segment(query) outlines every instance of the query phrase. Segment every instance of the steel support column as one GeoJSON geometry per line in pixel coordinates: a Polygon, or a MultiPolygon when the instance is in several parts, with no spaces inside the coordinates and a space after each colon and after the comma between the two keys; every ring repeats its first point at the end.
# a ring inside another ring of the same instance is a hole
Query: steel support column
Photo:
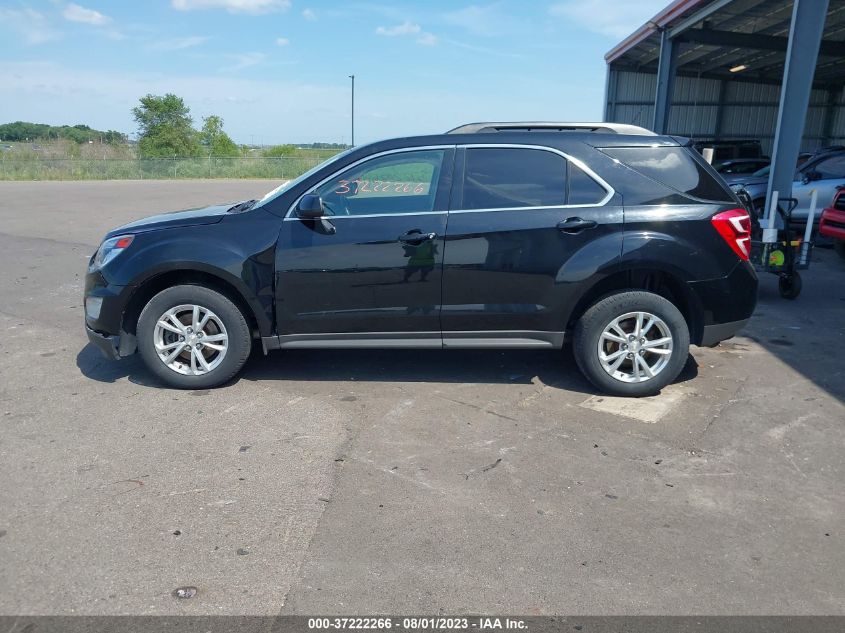
{"type": "Polygon", "coordinates": [[[658,66],[653,125],[653,131],[659,134],[668,133],[669,116],[673,94],[674,82],[676,72],[678,43],[669,36],[668,30],[664,29],[661,33],[661,45],[658,66]]]}
{"type": "Polygon", "coordinates": [[[604,103],[604,116],[603,121],[608,122],[614,122],[616,114],[616,89],[618,82],[618,72],[614,70],[612,65],[608,65],[607,68],[604,103]]]}
{"type": "Polygon", "coordinates": [[[767,200],[772,200],[772,191],[778,191],[780,199],[791,196],[793,179],[797,158],[800,150],[816,65],[828,7],[829,0],[794,0],[793,11],[785,62],[781,94],[772,155],[772,166],[767,191],[767,200]]]}
{"type": "Polygon", "coordinates": [[[823,126],[822,137],[822,145],[833,145],[833,132],[839,97],[842,91],[841,86],[837,88],[829,88],[827,92],[827,96],[824,114],[823,126]]]}

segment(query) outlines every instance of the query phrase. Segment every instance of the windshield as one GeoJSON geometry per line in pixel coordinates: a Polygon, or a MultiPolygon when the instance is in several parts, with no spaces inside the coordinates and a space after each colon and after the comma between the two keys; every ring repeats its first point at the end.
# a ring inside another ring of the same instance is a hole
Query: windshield
{"type": "Polygon", "coordinates": [[[757,177],[767,176],[769,174],[770,170],[770,166],[765,166],[752,174],[752,176],[757,177]]]}
{"type": "Polygon", "coordinates": [[[263,196],[254,206],[254,208],[260,207],[270,202],[282,194],[298,184],[308,178],[319,170],[341,159],[349,154],[354,148],[350,148],[340,153],[335,155],[312,168],[296,178],[283,183],[263,196]]]}

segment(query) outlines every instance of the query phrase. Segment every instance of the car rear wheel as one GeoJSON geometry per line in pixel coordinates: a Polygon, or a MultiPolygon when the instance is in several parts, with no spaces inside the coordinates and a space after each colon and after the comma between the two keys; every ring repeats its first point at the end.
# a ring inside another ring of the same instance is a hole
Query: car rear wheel
{"type": "Polygon", "coordinates": [[[689,347],[689,330],[683,315],[672,303],[659,295],[642,291],[627,291],[605,297],[589,308],[576,324],[574,335],[574,353],[577,364],[586,377],[598,388],[611,395],[637,397],[654,395],[678,376],[687,359],[689,347]]]}
{"type": "Polygon", "coordinates": [[[192,285],[182,285],[169,288],[155,295],[144,308],[139,318],[137,333],[139,351],[147,367],[169,386],[186,389],[210,388],[228,381],[241,369],[252,348],[250,330],[242,312],[225,296],[211,289],[192,285]]]}

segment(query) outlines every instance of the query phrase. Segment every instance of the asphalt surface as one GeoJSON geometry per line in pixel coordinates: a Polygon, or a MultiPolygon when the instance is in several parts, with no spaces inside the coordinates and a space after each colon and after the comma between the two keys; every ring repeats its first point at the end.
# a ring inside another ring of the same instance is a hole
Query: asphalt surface
{"type": "Polygon", "coordinates": [[[187,392],[160,387],[136,358],[108,362],[89,346],[83,329],[82,282],[86,261],[108,227],[156,212],[257,196],[277,185],[271,181],[0,182],[0,420],[0,614],[514,613],[521,614],[845,614],[845,378],[841,361],[845,340],[845,262],[821,248],[794,303],[778,298],[774,276],[763,276],[758,311],[744,334],[714,349],[695,349],[680,380],[655,398],[633,401],[598,396],[576,370],[569,351],[300,351],[253,356],[239,379],[219,390],[187,392]],[[195,598],[177,601],[170,592],[185,585],[198,588],[195,598]]]}

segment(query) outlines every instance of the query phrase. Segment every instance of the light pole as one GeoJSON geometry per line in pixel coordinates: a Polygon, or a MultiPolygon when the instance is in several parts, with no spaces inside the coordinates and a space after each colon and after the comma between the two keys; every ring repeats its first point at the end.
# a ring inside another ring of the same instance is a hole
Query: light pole
{"type": "Polygon", "coordinates": [[[354,139],[354,105],[355,83],[355,74],[347,76],[351,79],[351,146],[354,147],[355,146],[354,139]]]}

